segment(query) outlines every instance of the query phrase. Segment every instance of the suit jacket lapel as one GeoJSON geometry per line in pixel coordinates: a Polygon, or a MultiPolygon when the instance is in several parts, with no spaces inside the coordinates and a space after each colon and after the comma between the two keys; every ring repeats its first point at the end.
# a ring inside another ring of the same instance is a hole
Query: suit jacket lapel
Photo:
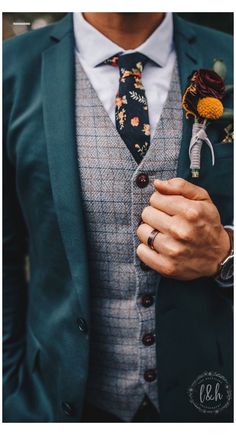
{"type": "MultiPolygon", "coordinates": [[[[80,296],[81,306],[88,307],[88,282],[86,244],[82,208],[81,191],[77,160],[75,126],[75,82],[74,59],[74,42],[72,18],[72,14],[68,14],[65,19],[54,26],[51,36],[52,44],[43,54],[42,73],[42,88],[44,119],[48,153],[48,157],[52,188],[59,225],[75,285],[80,296]]],[[[201,61],[196,48],[196,35],[186,22],[174,14],[174,36],[179,68],[182,94],[186,86],[188,77],[194,69],[199,69],[201,61]]],[[[191,121],[185,119],[184,114],[183,134],[177,175],[187,179],[189,173],[188,147],[191,135],[191,121]]]]}
{"type": "Polygon", "coordinates": [[[72,15],[68,14],[65,19],[56,25],[51,36],[54,42],[52,46],[43,53],[42,72],[42,85],[44,120],[47,144],[49,168],[50,172],[52,189],[58,220],[74,283],[79,295],[82,307],[88,307],[88,282],[85,233],[84,228],[81,194],[76,147],[75,120],[75,85],[74,62],[74,42],[72,20],[72,15]]]}
{"type": "MultiPolygon", "coordinates": [[[[180,81],[182,96],[187,85],[188,78],[193,71],[203,67],[202,62],[201,54],[197,48],[197,36],[191,25],[190,25],[175,14],[174,15],[174,41],[177,54],[177,59],[180,76],[180,81]]],[[[186,178],[190,177],[190,173],[189,169],[190,163],[188,153],[188,149],[191,137],[193,119],[186,119],[184,111],[183,118],[183,133],[181,146],[178,165],[177,174],[179,177],[186,178]]]]}

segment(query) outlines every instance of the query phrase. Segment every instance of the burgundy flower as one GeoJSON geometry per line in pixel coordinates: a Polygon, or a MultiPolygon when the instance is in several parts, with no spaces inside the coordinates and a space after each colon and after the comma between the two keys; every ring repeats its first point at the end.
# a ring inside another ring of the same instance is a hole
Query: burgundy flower
{"type": "Polygon", "coordinates": [[[221,100],[224,96],[225,90],[224,82],[223,80],[215,71],[211,70],[204,69],[200,69],[194,73],[191,79],[191,82],[195,85],[197,93],[200,97],[202,97],[211,96],[221,100]]]}

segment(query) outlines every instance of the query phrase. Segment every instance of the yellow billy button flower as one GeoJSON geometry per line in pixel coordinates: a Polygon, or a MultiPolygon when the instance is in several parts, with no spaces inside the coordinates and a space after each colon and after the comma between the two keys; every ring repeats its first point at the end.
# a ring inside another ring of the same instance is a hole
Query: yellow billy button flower
{"type": "Polygon", "coordinates": [[[224,110],[223,105],[219,99],[212,97],[203,97],[205,98],[200,98],[197,105],[197,111],[200,117],[206,119],[210,119],[214,120],[219,119],[222,115],[224,110]]]}

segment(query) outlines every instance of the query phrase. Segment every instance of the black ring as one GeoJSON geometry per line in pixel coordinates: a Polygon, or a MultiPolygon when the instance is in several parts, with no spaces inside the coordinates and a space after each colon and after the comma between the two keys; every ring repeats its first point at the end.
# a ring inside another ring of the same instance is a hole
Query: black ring
{"type": "Polygon", "coordinates": [[[150,233],[150,234],[147,241],[147,245],[152,249],[154,250],[153,243],[154,245],[154,241],[157,235],[160,231],[159,231],[155,229],[150,233]]]}

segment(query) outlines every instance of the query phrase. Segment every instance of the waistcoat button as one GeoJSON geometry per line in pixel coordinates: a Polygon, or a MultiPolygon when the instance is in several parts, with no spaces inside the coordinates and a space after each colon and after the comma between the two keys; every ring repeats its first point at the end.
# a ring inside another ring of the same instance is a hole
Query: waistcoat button
{"type": "Polygon", "coordinates": [[[141,404],[140,407],[142,409],[144,409],[148,407],[149,401],[145,398],[141,404]]]}
{"type": "Polygon", "coordinates": [[[153,305],[154,301],[154,299],[152,295],[146,294],[144,295],[143,296],[141,302],[143,307],[147,308],[153,305]]]}
{"type": "Polygon", "coordinates": [[[136,183],[139,188],[145,188],[148,184],[149,182],[149,178],[147,174],[143,173],[139,174],[136,178],[136,183]]]}
{"type": "Polygon", "coordinates": [[[150,370],[146,370],[144,373],[144,378],[146,382],[153,382],[156,378],[156,373],[155,369],[148,369],[150,370]]]}
{"type": "Polygon", "coordinates": [[[71,404],[67,402],[63,401],[61,405],[62,407],[62,409],[66,415],[71,416],[73,416],[74,412],[73,413],[73,408],[71,404]]]}
{"type": "Polygon", "coordinates": [[[84,333],[87,333],[88,331],[88,327],[86,321],[82,318],[78,318],[77,321],[77,325],[80,331],[84,333]]]}
{"type": "Polygon", "coordinates": [[[142,339],[143,344],[146,346],[151,346],[155,341],[155,335],[152,333],[147,333],[149,334],[145,334],[142,339]]]}

